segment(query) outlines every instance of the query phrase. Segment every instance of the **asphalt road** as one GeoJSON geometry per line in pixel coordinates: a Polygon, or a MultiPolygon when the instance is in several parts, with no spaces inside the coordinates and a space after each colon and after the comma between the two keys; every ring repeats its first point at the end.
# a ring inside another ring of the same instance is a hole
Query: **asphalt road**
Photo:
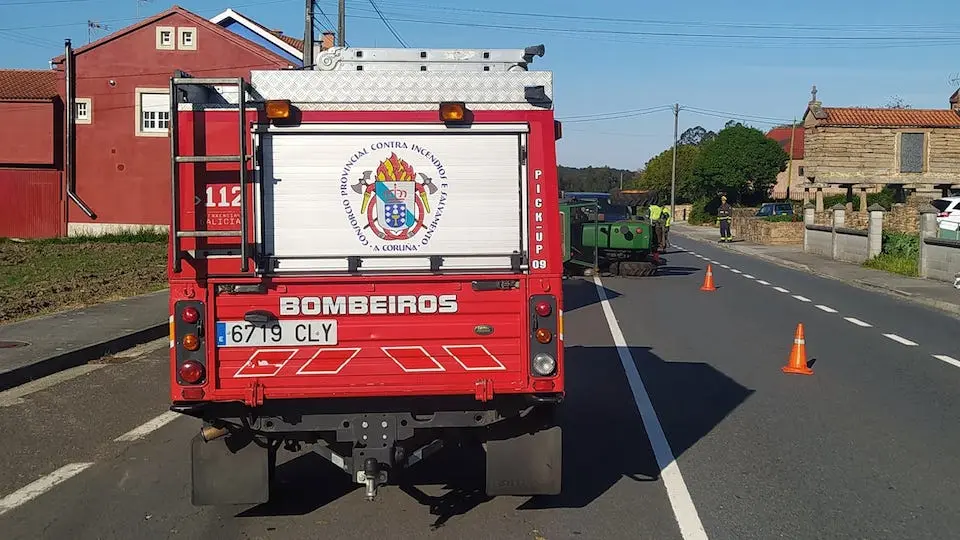
{"type": "Polygon", "coordinates": [[[882,295],[764,263],[727,250],[675,236],[676,243],[714,261],[716,292],[700,292],[706,262],[691,253],[671,253],[661,276],[639,279],[602,278],[604,304],[592,279],[570,280],[566,287],[565,325],[569,397],[563,415],[565,444],[564,495],[539,499],[482,497],[477,457],[454,452],[437,455],[417,476],[416,491],[387,486],[376,503],[362,500],[362,491],[317,456],[282,457],[276,499],[261,507],[197,508],[190,505],[188,442],[199,425],[194,420],[167,415],[165,347],[64,375],[35,386],[0,393],[0,536],[5,539],[85,538],[489,538],[493,539],[732,538],[945,538],[960,526],[960,463],[955,459],[960,415],[960,368],[933,355],[960,359],[956,319],[882,295]],[[781,374],[799,322],[804,323],[808,356],[815,359],[813,377],[781,374]],[[910,339],[910,346],[883,334],[910,339]]]}

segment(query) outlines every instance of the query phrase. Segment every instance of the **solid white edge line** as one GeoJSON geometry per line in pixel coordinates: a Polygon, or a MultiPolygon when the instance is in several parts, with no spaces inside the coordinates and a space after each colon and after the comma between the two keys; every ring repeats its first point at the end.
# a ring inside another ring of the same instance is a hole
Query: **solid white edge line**
{"type": "Polygon", "coordinates": [[[64,466],[42,477],[14,492],[0,500],[0,515],[20,506],[43,494],[59,484],[82,472],[95,463],[89,462],[73,463],[64,466]]]}
{"type": "Polygon", "coordinates": [[[865,327],[871,327],[872,325],[866,322],[853,317],[844,317],[845,320],[849,322],[858,326],[865,327]]]}
{"type": "Polygon", "coordinates": [[[942,361],[952,365],[956,367],[960,367],[960,360],[957,360],[949,356],[945,355],[936,355],[935,353],[934,357],[942,361]]]}
{"type": "Polygon", "coordinates": [[[594,276],[594,280],[608,325],[639,412],[661,472],[662,478],[682,536],[686,540],[708,538],[674,456],[632,356],[626,343],[599,276],[594,276]]]}
{"type": "Polygon", "coordinates": [[[908,339],[902,337],[896,334],[882,334],[887,338],[900,343],[904,345],[911,346],[917,346],[918,344],[908,339]]]}
{"type": "Polygon", "coordinates": [[[136,428],[114,439],[114,442],[125,442],[134,441],[143,437],[165,425],[180,416],[180,414],[172,411],[167,411],[136,428]]]}
{"type": "Polygon", "coordinates": [[[816,305],[817,308],[829,313],[837,313],[837,310],[825,305],[816,305]]]}
{"type": "Polygon", "coordinates": [[[801,295],[793,295],[794,298],[800,301],[805,302],[811,302],[811,300],[801,295]]]}

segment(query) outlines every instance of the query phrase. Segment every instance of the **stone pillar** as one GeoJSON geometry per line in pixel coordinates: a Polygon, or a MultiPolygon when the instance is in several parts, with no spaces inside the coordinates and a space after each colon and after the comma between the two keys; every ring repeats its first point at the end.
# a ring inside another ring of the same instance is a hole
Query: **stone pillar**
{"type": "Polygon", "coordinates": [[[859,212],[868,212],[867,197],[867,189],[861,186],[860,191],[860,203],[859,212]]]}
{"type": "Polygon", "coordinates": [[[845,219],[845,212],[846,210],[845,205],[839,204],[839,203],[832,207],[833,214],[832,241],[832,256],[834,260],[838,260],[839,250],[839,244],[837,240],[837,234],[836,229],[844,227],[845,219]]]}
{"type": "Polygon", "coordinates": [[[868,208],[869,213],[868,226],[868,257],[873,258],[879,255],[882,250],[883,221],[885,209],[877,203],[868,208]]]}
{"type": "Polygon", "coordinates": [[[920,218],[919,231],[920,233],[918,271],[919,277],[924,278],[928,277],[929,261],[929,251],[926,246],[924,240],[926,238],[935,237],[937,233],[936,215],[939,210],[928,204],[920,209],[920,218]]]}
{"type": "Polygon", "coordinates": [[[807,201],[803,208],[803,215],[804,229],[803,242],[804,252],[809,252],[809,232],[806,227],[809,225],[813,225],[815,221],[815,206],[807,201]]]}
{"type": "Polygon", "coordinates": [[[824,212],[824,202],[823,189],[819,187],[816,188],[815,201],[815,207],[817,212],[824,212]]]}

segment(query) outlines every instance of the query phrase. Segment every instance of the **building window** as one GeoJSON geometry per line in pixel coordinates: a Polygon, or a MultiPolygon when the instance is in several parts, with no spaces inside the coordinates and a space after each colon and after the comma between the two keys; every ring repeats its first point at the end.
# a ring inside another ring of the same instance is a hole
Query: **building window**
{"type": "Polygon", "coordinates": [[[900,173],[923,173],[924,167],[925,133],[901,133],[900,148],[900,173]]]}
{"type": "Polygon", "coordinates": [[[137,136],[167,136],[170,120],[170,101],[168,91],[160,89],[138,89],[136,93],[137,125],[137,136]]]}
{"type": "Polygon", "coordinates": [[[175,45],[174,38],[175,32],[175,28],[171,27],[156,27],[156,48],[160,50],[175,50],[175,45]]]}
{"type": "Polygon", "coordinates": [[[196,28],[188,27],[178,28],[178,47],[182,50],[197,50],[196,37],[197,33],[196,28]]]}
{"type": "Polygon", "coordinates": [[[75,113],[74,115],[75,123],[80,124],[88,124],[92,123],[92,100],[89,98],[77,98],[75,101],[75,113]]]}

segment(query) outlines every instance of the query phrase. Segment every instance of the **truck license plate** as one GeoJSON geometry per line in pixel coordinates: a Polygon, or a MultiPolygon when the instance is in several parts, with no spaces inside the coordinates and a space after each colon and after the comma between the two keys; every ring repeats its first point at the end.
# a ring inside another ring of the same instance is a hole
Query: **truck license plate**
{"type": "Polygon", "coordinates": [[[254,324],[242,321],[217,321],[216,326],[217,347],[289,346],[321,346],[336,345],[338,341],[336,320],[280,320],[264,325],[254,324]]]}

